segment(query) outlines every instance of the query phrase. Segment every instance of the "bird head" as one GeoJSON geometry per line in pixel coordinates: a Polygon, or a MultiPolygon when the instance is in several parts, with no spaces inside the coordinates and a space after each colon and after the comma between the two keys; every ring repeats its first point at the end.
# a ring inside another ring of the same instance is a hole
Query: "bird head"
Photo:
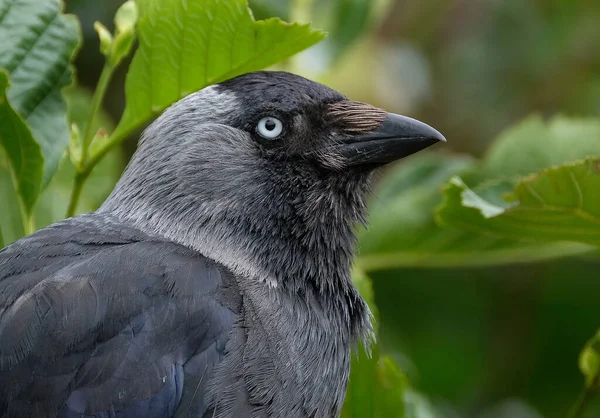
{"type": "Polygon", "coordinates": [[[243,75],[191,94],[170,107],[145,131],[135,154],[115,190],[100,210],[134,221],[140,227],[194,248],[241,274],[265,280],[275,285],[290,281],[317,280],[322,276],[348,275],[354,243],[353,226],[364,219],[365,207],[364,200],[374,170],[445,139],[439,132],[424,123],[351,100],[324,85],[284,72],[257,72],[243,75]]]}

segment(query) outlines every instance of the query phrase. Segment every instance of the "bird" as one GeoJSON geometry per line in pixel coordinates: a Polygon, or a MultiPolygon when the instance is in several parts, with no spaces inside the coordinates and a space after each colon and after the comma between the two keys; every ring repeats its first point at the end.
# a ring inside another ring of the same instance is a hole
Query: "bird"
{"type": "Polygon", "coordinates": [[[339,417],[344,399],[354,346],[372,341],[371,312],[351,281],[356,229],[366,222],[368,197],[377,174],[385,165],[445,140],[441,133],[423,122],[350,99],[327,86],[287,72],[263,71],[244,74],[194,92],[171,105],[142,132],[138,147],[111,194],[97,210],[54,223],[12,243],[0,252],[0,417],[107,418],[224,417],[339,417]]]}

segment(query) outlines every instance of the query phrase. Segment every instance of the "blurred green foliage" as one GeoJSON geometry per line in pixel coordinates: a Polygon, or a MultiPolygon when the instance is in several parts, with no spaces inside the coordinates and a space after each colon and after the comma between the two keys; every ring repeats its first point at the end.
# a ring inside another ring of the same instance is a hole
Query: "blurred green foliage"
{"type": "MultiPolygon", "coordinates": [[[[579,352],[600,325],[599,235],[600,203],[598,160],[600,156],[600,2],[591,0],[423,1],[393,0],[249,0],[255,20],[275,17],[302,23],[307,20],[330,33],[324,41],[288,60],[293,55],[320,40],[322,34],[303,24],[288,26],[276,20],[253,22],[244,2],[139,0],[138,49],[127,74],[134,16],[122,10],[114,28],[95,25],[104,42],[100,46],[93,21],[111,22],[123,1],[67,0],[66,8],[80,19],[83,45],[76,60],[79,86],[60,92],[70,81],[69,59],[80,36],[74,18],[62,16],[53,23],[57,44],[30,42],[37,25],[60,8],[59,0],[44,1],[41,8],[32,0],[10,11],[16,18],[0,20],[0,38],[15,41],[0,43],[0,66],[9,77],[0,78],[0,246],[64,217],[75,184],[83,185],[77,212],[93,211],[110,192],[135,146],[135,131],[172,102],[190,92],[230,76],[272,65],[324,82],[353,98],[420,118],[441,130],[450,141],[445,151],[411,157],[386,171],[371,200],[370,228],[359,231],[360,247],[354,279],[375,313],[377,343],[370,358],[361,347],[355,360],[343,417],[469,418],[564,418],[577,398],[587,418],[600,416],[600,402],[594,398],[597,376],[597,336],[588,343],[579,360],[588,387],[579,395],[584,379],[576,368],[579,352]],[[220,37],[226,43],[203,59],[210,32],[204,32],[207,9],[217,18],[212,24],[226,32],[233,17],[242,19],[241,32],[261,32],[262,51],[252,56],[246,37],[220,37]],[[190,54],[180,54],[185,48],[154,35],[174,28],[182,33],[201,33],[190,54]],[[27,72],[14,65],[31,48],[48,53],[27,72]],[[34,106],[46,78],[52,81],[46,113],[34,106]],[[185,6],[194,8],[195,21],[182,24],[185,6]],[[179,86],[168,82],[170,72],[187,75],[179,86]],[[238,63],[226,62],[222,50],[237,51],[238,63]],[[51,177],[70,139],[69,154],[51,177]],[[22,98],[28,96],[35,111],[29,114],[22,98]]],[[[16,0],[0,0],[1,16],[16,0]]]]}

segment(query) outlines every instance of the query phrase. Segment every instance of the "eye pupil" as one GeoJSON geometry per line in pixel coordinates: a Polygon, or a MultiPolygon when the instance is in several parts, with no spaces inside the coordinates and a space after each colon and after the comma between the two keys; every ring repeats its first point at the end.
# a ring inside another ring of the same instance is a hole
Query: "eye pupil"
{"type": "Polygon", "coordinates": [[[265,123],[265,127],[267,130],[272,131],[277,127],[276,122],[271,119],[268,119],[265,123]]]}

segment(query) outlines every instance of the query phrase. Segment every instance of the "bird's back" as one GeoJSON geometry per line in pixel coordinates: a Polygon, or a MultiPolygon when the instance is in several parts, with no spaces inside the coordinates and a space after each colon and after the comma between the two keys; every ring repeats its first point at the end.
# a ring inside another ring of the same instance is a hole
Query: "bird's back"
{"type": "Polygon", "coordinates": [[[89,214],[58,223],[20,240],[0,252],[0,417],[77,417],[88,416],[149,417],[190,416],[201,416],[209,409],[204,400],[207,386],[216,364],[222,360],[229,334],[240,308],[240,294],[233,276],[224,268],[195,252],[177,244],[152,237],[118,222],[106,215],[89,214]]]}

